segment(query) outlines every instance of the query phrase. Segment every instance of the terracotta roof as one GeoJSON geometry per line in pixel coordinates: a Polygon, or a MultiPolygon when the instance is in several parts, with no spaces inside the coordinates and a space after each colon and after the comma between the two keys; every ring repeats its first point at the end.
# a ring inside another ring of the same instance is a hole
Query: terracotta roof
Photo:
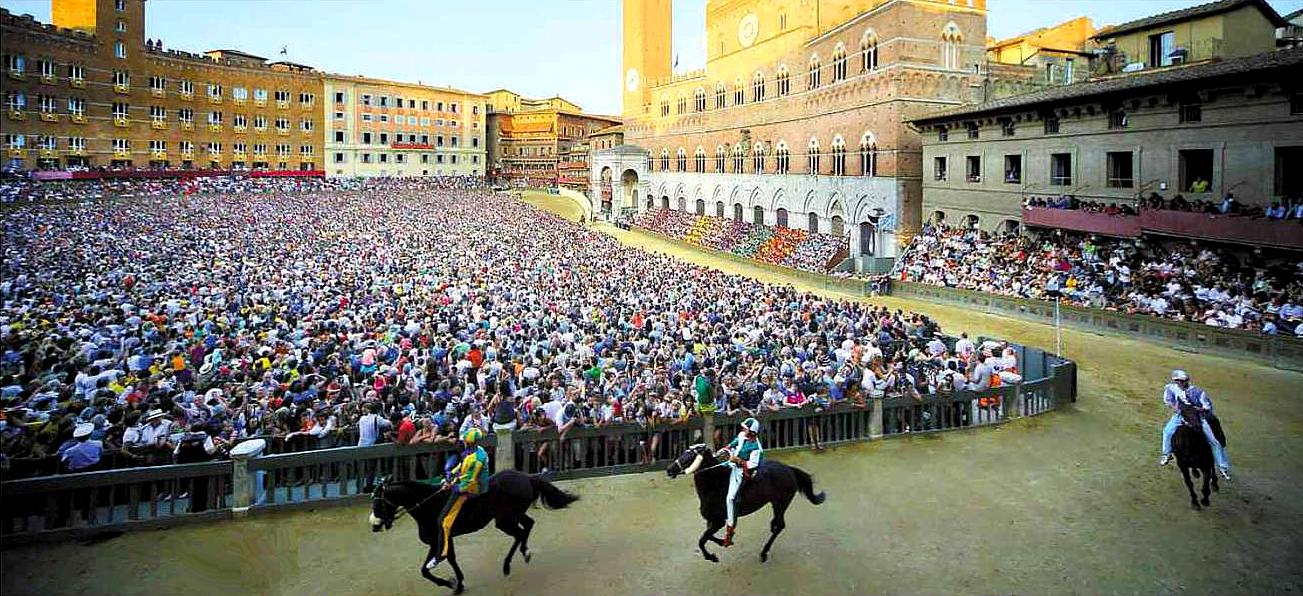
{"type": "MultiPolygon", "coordinates": [[[[1179,83],[1289,68],[1298,69],[1303,66],[1303,48],[1291,48],[1240,58],[1130,73],[1003,98],[982,104],[969,105],[930,114],[911,120],[915,123],[930,122],[962,116],[1028,108],[1032,106],[1061,102],[1095,96],[1134,91],[1151,87],[1163,87],[1179,83]]],[[[1281,73],[1281,78],[1297,78],[1300,74],[1281,73]]]]}
{"type": "Polygon", "coordinates": [[[623,133],[623,124],[619,124],[617,125],[610,126],[597,130],[588,136],[597,136],[601,135],[623,133]]]}
{"type": "Polygon", "coordinates": [[[1103,39],[1134,31],[1147,29],[1170,23],[1218,14],[1251,5],[1257,7],[1276,27],[1282,27],[1288,24],[1265,0],[1219,0],[1217,1],[1159,14],[1120,24],[1106,27],[1097,32],[1093,39],[1103,39]]]}

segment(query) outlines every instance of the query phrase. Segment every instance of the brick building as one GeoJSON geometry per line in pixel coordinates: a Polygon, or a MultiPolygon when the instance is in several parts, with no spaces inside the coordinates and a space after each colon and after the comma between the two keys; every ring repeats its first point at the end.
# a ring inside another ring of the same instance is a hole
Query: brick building
{"type": "Polygon", "coordinates": [[[505,88],[486,93],[489,114],[487,150],[491,168],[490,175],[510,183],[543,186],[559,185],[580,188],[587,187],[587,136],[597,131],[621,123],[619,118],[584,113],[581,107],[560,97],[541,99],[527,99],[505,88]]]}

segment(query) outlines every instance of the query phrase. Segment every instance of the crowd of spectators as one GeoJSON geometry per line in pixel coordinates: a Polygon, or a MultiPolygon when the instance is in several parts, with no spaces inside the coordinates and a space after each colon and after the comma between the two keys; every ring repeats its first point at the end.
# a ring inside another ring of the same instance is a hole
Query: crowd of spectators
{"type": "Polygon", "coordinates": [[[1126,204],[1119,206],[1116,202],[1107,203],[1096,201],[1083,201],[1072,195],[1062,195],[1055,197],[1048,197],[1036,196],[1028,197],[1024,202],[1024,207],[1031,208],[1041,208],[1079,210],[1094,213],[1102,213],[1112,215],[1139,215],[1133,206],[1126,204]]]}
{"type": "MultiPolygon", "coordinates": [[[[6,211],[0,290],[0,459],[11,475],[55,459],[61,472],[211,459],[248,438],[264,438],[287,449],[342,444],[450,442],[464,429],[498,424],[564,436],[574,426],[636,423],[646,430],[643,460],[656,457],[661,427],[694,415],[699,404],[758,415],[789,408],[864,407],[866,397],[988,387],[1015,365],[997,345],[987,353],[964,337],[952,346],[938,340],[939,326],[924,316],[820,297],[629,248],[609,236],[485,190],[431,189],[427,183],[393,180],[302,192],[219,192],[88,203],[25,204],[6,211]]],[[[542,444],[537,454],[547,466],[553,457],[542,444]]]]}
{"type": "Polygon", "coordinates": [[[1075,210],[1113,215],[1139,216],[1139,209],[1162,210],[1201,213],[1212,215],[1226,215],[1277,220],[1289,220],[1303,222],[1303,197],[1274,201],[1270,206],[1246,205],[1237,200],[1233,192],[1229,192],[1219,201],[1199,199],[1187,200],[1183,194],[1176,194],[1170,201],[1155,191],[1138,202],[1138,206],[1123,203],[1082,200],[1072,195],[1050,196],[1031,196],[1024,200],[1024,207],[1075,210]]]}
{"type": "Polygon", "coordinates": [[[993,234],[976,229],[930,224],[913,240],[897,265],[903,280],[1025,298],[1050,299],[1061,296],[1066,303],[1131,313],[1141,313],[1221,327],[1303,336],[1303,260],[1286,252],[1270,259],[1260,252],[1146,237],[1136,240],[1119,240],[1057,230],[1042,232],[1036,237],[1010,232],[993,234]]]}
{"type": "Polygon", "coordinates": [[[640,214],[632,221],[634,225],[669,237],[714,250],[729,253],[759,262],[790,267],[824,274],[837,264],[833,261],[839,253],[844,253],[847,246],[847,238],[821,233],[813,233],[795,228],[754,224],[728,218],[692,214],[670,209],[656,209],[640,214]]]}
{"type": "Polygon", "coordinates": [[[36,202],[100,200],[114,198],[162,197],[203,193],[294,193],[357,190],[367,188],[384,188],[391,185],[416,186],[433,189],[483,188],[482,178],[467,176],[454,176],[411,178],[325,178],[299,177],[251,177],[245,174],[224,174],[186,178],[114,178],[40,181],[18,176],[8,176],[0,180],[0,204],[16,204],[36,202]]]}

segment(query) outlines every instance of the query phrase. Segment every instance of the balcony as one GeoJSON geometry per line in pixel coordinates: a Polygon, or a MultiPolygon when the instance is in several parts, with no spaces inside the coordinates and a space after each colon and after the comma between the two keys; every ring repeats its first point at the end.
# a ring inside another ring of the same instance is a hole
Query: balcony
{"type": "Polygon", "coordinates": [[[194,122],[182,122],[181,125],[182,130],[189,132],[194,130],[194,122]]]}
{"type": "Polygon", "coordinates": [[[265,134],[268,130],[269,129],[265,126],[255,126],[254,129],[255,133],[260,134],[265,134]]]}
{"type": "Polygon", "coordinates": [[[275,102],[278,109],[289,109],[289,101],[281,101],[279,100],[275,102]]]}
{"type": "Polygon", "coordinates": [[[26,113],[21,109],[11,109],[7,111],[9,120],[18,121],[22,121],[26,120],[26,113]]]}
{"type": "Polygon", "coordinates": [[[223,103],[223,98],[220,96],[209,95],[207,97],[209,104],[219,105],[223,103]]]}
{"type": "Polygon", "coordinates": [[[1077,210],[1046,208],[1025,208],[1022,213],[1022,220],[1025,225],[1087,232],[1116,237],[1137,237],[1141,230],[1140,218],[1136,216],[1111,215],[1100,213],[1094,213],[1077,210]]]}
{"type": "Polygon", "coordinates": [[[300,103],[300,108],[305,111],[312,111],[315,107],[315,103],[300,103]]]}
{"type": "Polygon", "coordinates": [[[75,113],[70,115],[70,119],[72,123],[79,124],[86,124],[87,120],[86,116],[82,113],[75,113]]]}
{"type": "Polygon", "coordinates": [[[66,150],[65,149],[64,154],[68,156],[85,156],[87,151],[83,148],[70,148],[66,150]]]}
{"type": "Polygon", "coordinates": [[[254,99],[253,105],[257,107],[265,107],[267,104],[267,99],[254,99]]]}
{"type": "Polygon", "coordinates": [[[311,129],[301,129],[302,134],[305,136],[309,136],[313,134],[315,130],[311,129]]]}
{"type": "Polygon", "coordinates": [[[278,128],[276,131],[277,136],[289,136],[289,130],[285,128],[278,128]]]}
{"type": "Polygon", "coordinates": [[[115,158],[130,158],[131,154],[130,149],[117,148],[113,150],[113,154],[115,158]]]}
{"type": "Polygon", "coordinates": [[[191,149],[190,151],[182,150],[180,153],[181,158],[184,160],[193,160],[194,156],[194,153],[191,149]]]}
{"type": "Polygon", "coordinates": [[[16,80],[25,80],[25,72],[21,70],[15,69],[9,69],[7,72],[9,78],[16,80]]]}
{"type": "Polygon", "coordinates": [[[167,160],[167,150],[151,150],[151,158],[158,160],[167,160]]]}
{"type": "Polygon", "coordinates": [[[114,126],[120,128],[127,128],[130,124],[130,118],[123,116],[113,116],[113,122],[114,126]]]}
{"type": "Polygon", "coordinates": [[[86,89],[86,80],[79,78],[70,78],[68,82],[70,87],[80,89],[86,89]]]}
{"type": "Polygon", "coordinates": [[[236,151],[237,152],[233,152],[232,159],[238,161],[243,161],[247,158],[245,153],[236,151]]]}
{"type": "Polygon", "coordinates": [[[232,127],[234,132],[238,134],[242,134],[247,132],[247,126],[241,125],[236,125],[232,127]]]}
{"type": "Polygon", "coordinates": [[[240,98],[236,98],[232,100],[233,105],[238,106],[245,106],[247,103],[247,99],[240,98]]]}
{"type": "Polygon", "coordinates": [[[166,121],[159,119],[151,121],[151,128],[155,130],[164,130],[168,127],[166,121]]]}
{"type": "Polygon", "coordinates": [[[193,92],[182,91],[177,94],[179,98],[185,101],[192,101],[194,96],[193,92]]]}
{"type": "Polygon", "coordinates": [[[1141,212],[1141,226],[1147,232],[1184,237],[1215,240],[1253,245],[1271,246],[1298,250],[1303,248],[1303,225],[1293,222],[1233,216],[1175,211],[1146,210],[1141,212]]]}
{"type": "Polygon", "coordinates": [[[59,118],[58,114],[54,112],[40,112],[40,120],[46,122],[58,122],[59,118]]]}
{"type": "Polygon", "coordinates": [[[223,124],[213,123],[208,124],[208,130],[211,132],[218,133],[222,132],[223,128],[223,124]]]}
{"type": "Polygon", "coordinates": [[[57,157],[57,150],[53,148],[39,148],[38,154],[40,158],[53,158],[57,157]]]}
{"type": "Polygon", "coordinates": [[[155,98],[163,98],[167,95],[165,89],[157,88],[151,88],[150,91],[151,96],[155,98]]]}
{"type": "Polygon", "coordinates": [[[45,74],[40,76],[40,81],[42,84],[53,85],[57,83],[57,76],[49,74],[45,74]]]}
{"type": "Polygon", "coordinates": [[[115,93],[125,95],[130,95],[130,84],[114,84],[113,87],[115,93]]]}
{"type": "Polygon", "coordinates": [[[25,148],[20,148],[10,147],[7,152],[8,157],[15,159],[23,159],[27,157],[27,152],[25,148]]]}

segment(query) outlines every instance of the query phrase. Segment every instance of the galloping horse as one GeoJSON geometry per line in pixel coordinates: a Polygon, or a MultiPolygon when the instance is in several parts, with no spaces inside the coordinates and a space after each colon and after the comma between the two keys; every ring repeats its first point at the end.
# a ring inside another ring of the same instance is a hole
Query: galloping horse
{"type": "MultiPolygon", "coordinates": [[[[1214,472],[1214,460],[1211,447],[1202,429],[1202,413],[1199,408],[1188,404],[1182,404],[1179,411],[1182,421],[1172,437],[1172,448],[1190,496],[1192,508],[1199,511],[1201,502],[1204,506],[1209,505],[1210,483],[1213,491],[1219,492],[1218,480],[1214,472]],[[1203,474],[1202,493],[1202,501],[1197,499],[1191,479],[1191,472],[1196,478],[1203,474]]],[[[1215,433],[1221,429],[1216,427],[1215,433]]]]}
{"type": "MultiPolygon", "coordinates": [[[[452,533],[453,537],[480,531],[492,520],[497,528],[515,539],[501,567],[504,575],[509,575],[512,558],[518,548],[527,564],[531,558],[527,544],[534,521],[526,512],[537,499],[548,509],[562,509],[579,498],[563,491],[538,475],[531,475],[512,470],[504,470],[493,475],[489,480],[486,493],[468,500],[455,520],[452,533]]],[[[450,539],[447,559],[455,574],[455,583],[433,575],[425,565],[439,550],[440,514],[451,492],[423,482],[392,482],[382,479],[377,485],[372,495],[372,511],[370,523],[374,532],[390,529],[401,512],[406,512],[417,522],[420,540],[431,547],[421,562],[421,575],[440,586],[453,588],[456,595],[464,591],[463,574],[455,559],[455,546],[450,539]]]]}
{"type": "MultiPolygon", "coordinates": [[[[743,484],[737,495],[735,509],[738,517],[743,517],[757,511],[767,504],[773,505],[773,517],[770,524],[771,534],[760,555],[761,562],[767,561],[769,551],[777,536],[785,527],[784,514],[797,492],[801,492],[815,506],[825,501],[825,493],[814,493],[812,476],[800,469],[773,461],[764,461],[749,480],[743,484]]],[[[722,465],[711,450],[702,443],[690,447],[667,467],[666,473],[672,478],[682,474],[692,475],[700,503],[700,514],[706,522],[706,529],[699,539],[698,546],[705,559],[717,563],[719,558],[706,549],[706,540],[722,546],[724,542],[714,535],[725,525],[726,516],[725,503],[729,482],[730,470],[726,465],[722,465]]]]}

